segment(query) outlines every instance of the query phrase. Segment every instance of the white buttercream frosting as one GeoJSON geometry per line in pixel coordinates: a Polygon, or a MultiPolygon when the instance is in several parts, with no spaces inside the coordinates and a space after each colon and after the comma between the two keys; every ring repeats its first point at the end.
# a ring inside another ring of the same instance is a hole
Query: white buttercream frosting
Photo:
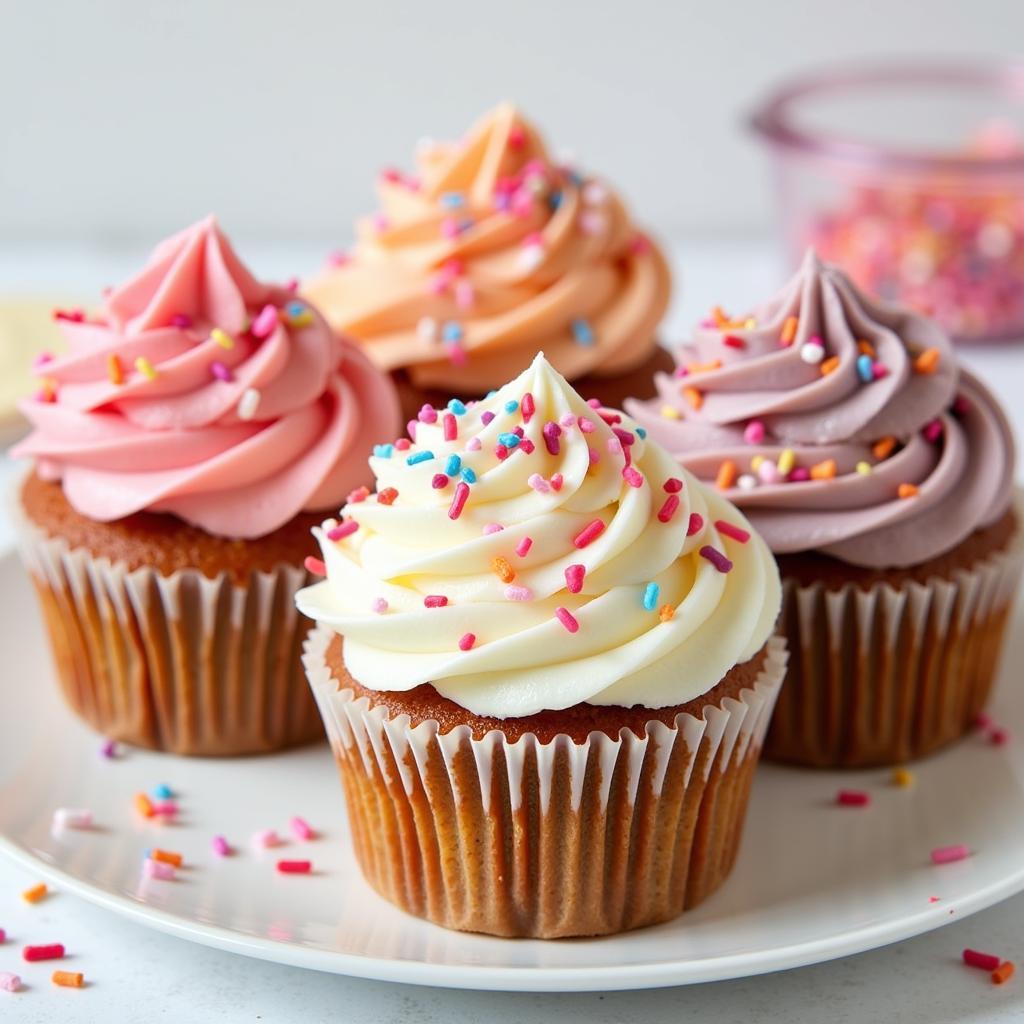
{"type": "Polygon", "coordinates": [[[779,576],[769,550],[733,505],[684,470],[627,417],[590,407],[540,354],[522,375],[480,403],[439,411],[435,422],[419,422],[409,448],[381,447],[371,461],[378,493],[344,507],[340,532],[330,523],[314,531],[322,549],[327,578],[297,594],[299,610],[343,635],[345,665],[355,680],[373,690],[405,691],[426,682],[473,714],[509,718],[585,703],[656,708],[684,703],[712,689],[733,666],[754,656],[772,632],[780,604],[779,576]],[[570,593],[566,569],[584,566],[583,587],[570,593]],[[457,492],[468,490],[460,513],[457,492]],[[598,536],[583,545],[587,531],[598,536]]]}

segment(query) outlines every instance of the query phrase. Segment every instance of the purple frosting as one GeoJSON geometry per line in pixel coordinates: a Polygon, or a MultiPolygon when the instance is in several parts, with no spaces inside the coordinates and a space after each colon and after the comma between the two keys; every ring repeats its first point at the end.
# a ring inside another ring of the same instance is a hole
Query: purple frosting
{"type": "Polygon", "coordinates": [[[696,367],[686,375],[657,375],[659,397],[647,402],[627,401],[626,410],[686,467],[704,480],[714,481],[724,460],[734,461],[741,477],[724,493],[743,510],[776,553],[818,550],[859,566],[884,568],[915,565],[950,550],[976,530],[996,522],[1006,511],[1012,498],[1014,446],[1008,422],[987,388],[955,362],[950,342],[937,324],[907,309],[869,299],[838,268],[822,263],[810,251],[798,273],[779,295],[739,325],[702,324],[676,356],[681,367],[696,367]],[[793,451],[796,479],[773,472],[786,449],[793,451]],[[939,357],[932,372],[918,372],[914,360],[928,349],[939,357]],[[828,469],[828,460],[835,460],[834,477],[801,480],[814,465],[828,469]],[[873,445],[891,437],[896,443],[885,457],[876,456],[873,445]],[[798,321],[791,345],[781,341],[789,318],[798,321]],[[685,388],[695,388],[703,398],[697,408],[683,395],[685,388]],[[833,360],[834,369],[825,375],[813,355],[833,360]],[[902,483],[917,487],[916,496],[898,497],[902,483]],[[750,464],[758,455],[763,460],[756,472],[750,464]]]}

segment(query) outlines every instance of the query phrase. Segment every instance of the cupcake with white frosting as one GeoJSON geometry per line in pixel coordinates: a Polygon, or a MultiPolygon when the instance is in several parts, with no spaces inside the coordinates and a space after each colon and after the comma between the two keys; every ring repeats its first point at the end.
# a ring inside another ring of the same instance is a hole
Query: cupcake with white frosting
{"type": "Polygon", "coordinates": [[[784,644],[771,636],[780,604],[780,583],[771,553],[729,501],[702,485],[624,416],[585,403],[541,354],[521,376],[480,403],[423,410],[412,439],[377,448],[371,463],[378,491],[315,531],[323,552],[325,579],[298,594],[299,609],[319,622],[307,645],[306,667],[340,767],[356,849],[365,875],[379,892],[408,911],[453,928],[510,936],[550,937],[606,934],[670,919],[701,900],[727,876],[736,854],[749,788],[785,664],[784,644]]]}

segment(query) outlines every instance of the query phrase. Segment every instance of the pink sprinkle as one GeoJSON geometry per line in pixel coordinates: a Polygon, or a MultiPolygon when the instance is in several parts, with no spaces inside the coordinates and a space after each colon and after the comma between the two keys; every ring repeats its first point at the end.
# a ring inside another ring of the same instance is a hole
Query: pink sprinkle
{"type": "Polygon", "coordinates": [[[645,254],[651,250],[652,244],[646,235],[638,231],[632,239],[630,243],[630,250],[633,254],[640,255],[645,254]]]}
{"type": "Polygon", "coordinates": [[[346,265],[350,260],[350,255],[344,250],[336,249],[328,252],[326,259],[327,265],[333,267],[340,267],[346,265]]]}
{"type": "Polygon", "coordinates": [[[567,631],[574,634],[579,631],[579,624],[577,619],[564,607],[558,607],[555,611],[555,616],[567,631]]]}
{"type": "Polygon", "coordinates": [[[565,430],[569,430],[574,428],[578,425],[576,417],[570,413],[566,413],[559,419],[559,425],[565,430]]]}
{"type": "Polygon", "coordinates": [[[279,873],[288,874],[309,874],[313,868],[310,860],[290,860],[284,859],[277,862],[276,868],[279,873]]]}
{"type": "Polygon", "coordinates": [[[41,352],[32,360],[32,368],[35,372],[39,372],[41,370],[48,364],[53,361],[53,355],[49,352],[41,352]]]}
{"type": "Polygon", "coordinates": [[[617,437],[612,437],[607,440],[606,446],[609,454],[613,455],[622,454],[623,448],[621,441],[617,437]]]}
{"type": "Polygon", "coordinates": [[[4,971],[0,971],[0,990],[11,992],[18,992],[21,987],[21,980],[19,976],[11,972],[4,971]]]}
{"type": "Polygon", "coordinates": [[[531,601],[534,597],[533,591],[528,587],[517,585],[511,585],[506,587],[504,592],[506,599],[513,601],[531,601]]]}
{"type": "Polygon", "coordinates": [[[922,428],[922,433],[926,440],[930,442],[934,442],[941,438],[943,430],[941,421],[938,419],[933,419],[922,428]]]}
{"type": "Polygon", "coordinates": [[[398,451],[408,451],[411,447],[412,441],[407,438],[399,438],[394,441],[394,448],[398,451]]]}
{"type": "Polygon", "coordinates": [[[573,539],[574,546],[578,549],[582,549],[588,546],[600,536],[604,532],[606,527],[604,522],[600,519],[594,519],[581,530],[573,539]]]}
{"type": "Polygon", "coordinates": [[[992,719],[986,712],[979,712],[975,717],[973,724],[976,729],[987,729],[992,723],[992,719]]]}
{"type": "Polygon", "coordinates": [[[527,482],[530,487],[535,491],[542,494],[550,492],[550,484],[540,474],[534,473],[529,476],[527,482]]]}
{"type": "Polygon", "coordinates": [[[875,380],[881,379],[885,377],[889,374],[889,370],[887,366],[879,362],[874,362],[872,366],[872,375],[875,380]]]}
{"type": "Polygon", "coordinates": [[[683,486],[682,480],[678,478],[668,478],[663,485],[664,491],[668,493],[677,493],[681,491],[683,486]]]}
{"type": "Polygon", "coordinates": [[[458,221],[452,217],[447,217],[442,220],[441,227],[441,235],[446,239],[453,239],[457,237],[460,231],[458,221]]]}
{"type": "Polygon", "coordinates": [[[971,408],[969,400],[964,395],[957,395],[952,404],[951,409],[953,413],[959,416],[963,416],[969,412],[971,408]]]}
{"type": "Polygon", "coordinates": [[[657,514],[658,520],[663,523],[668,523],[673,517],[679,506],[680,502],[678,495],[673,493],[668,496],[657,514]]]}
{"type": "Polygon", "coordinates": [[[212,838],[211,844],[214,854],[220,857],[225,857],[231,855],[232,851],[230,846],[225,837],[221,835],[217,835],[212,838]]]}
{"type": "Polygon", "coordinates": [[[4,929],[0,927],[0,944],[6,941],[6,933],[4,929]]]}
{"type": "Polygon", "coordinates": [[[528,455],[533,454],[535,447],[533,441],[527,438],[523,438],[519,446],[519,450],[528,455]]]}
{"type": "Polygon", "coordinates": [[[864,791],[840,789],[837,794],[836,803],[841,806],[868,806],[870,802],[870,795],[864,791]]]}
{"type": "Polygon", "coordinates": [[[570,593],[576,594],[581,592],[584,582],[586,570],[584,565],[580,564],[572,564],[565,568],[564,574],[567,588],[570,593]]]}
{"type": "Polygon", "coordinates": [[[358,531],[359,525],[357,521],[349,519],[328,531],[327,536],[330,541],[337,541],[343,539],[353,534],[358,531]]]}
{"type": "Polygon", "coordinates": [[[472,284],[469,280],[463,279],[457,281],[454,286],[454,293],[457,306],[462,309],[471,309],[475,302],[475,291],[472,284]]]}
{"type": "Polygon", "coordinates": [[[757,475],[761,482],[768,484],[778,483],[781,477],[776,464],[768,458],[758,466],[757,475]]]}
{"type": "Polygon", "coordinates": [[[549,421],[542,427],[542,433],[548,453],[553,456],[558,456],[560,453],[560,441],[561,429],[557,423],[549,421]]]}
{"type": "Polygon", "coordinates": [[[489,523],[484,525],[483,530],[483,535],[489,535],[503,531],[504,527],[500,524],[496,523],[489,523]]]}
{"type": "Polygon", "coordinates": [[[478,436],[474,436],[467,441],[466,448],[467,451],[479,451],[482,447],[482,442],[478,436]]]}
{"type": "Polygon", "coordinates": [[[586,434],[591,433],[596,429],[596,427],[593,421],[585,417],[579,417],[578,424],[581,431],[586,434]]]}
{"type": "Polygon", "coordinates": [[[170,319],[170,325],[180,329],[185,329],[191,327],[193,322],[191,317],[187,314],[179,313],[171,316],[170,319]]]}
{"type": "Polygon", "coordinates": [[[211,375],[216,379],[225,382],[230,382],[233,378],[232,370],[220,361],[213,361],[210,366],[211,375]]]}
{"type": "Polygon", "coordinates": [[[536,406],[534,396],[529,392],[525,392],[520,403],[520,408],[523,418],[524,423],[528,424],[532,418],[536,411],[536,406]]]}
{"type": "Polygon", "coordinates": [[[601,453],[592,447],[588,447],[588,452],[589,462],[591,466],[599,464],[601,459],[601,453]]]}
{"type": "Polygon", "coordinates": [[[971,853],[969,847],[964,844],[958,844],[949,846],[936,848],[931,851],[930,856],[932,863],[937,864],[943,864],[955,862],[968,858],[971,853]]]}
{"type": "Polygon", "coordinates": [[[114,759],[117,755],[117,745],[116,741],[112,739],[108,739],[102,744],[100,752],[103,757],[109,759],[114,759]]]}
{"type": "Polygon", "coordinates": [[[388,602],[383,597],[378,597],[373,600],[371,607],[376,614],[384,614],[389,608],[388,602]]]}
{"type": "Polygon", "coordinates": [[[438,490],[445,488],[449,482],[449,477],[441,472],[433,476],[431,482],[431,488],[438,490]]]}
{"type": "Polygon", "coordinates": [[[719,571],[723,573],[727,573],[733,568],[733,564],[726,556],[710,545],[705,545],[700,550],[699,554],[708,561],[719,571]]]}
{"type": "Polygon", "coordinates": [[[794,467],[787,476],[787,480],[791,482],[805,482],[810,480],[810,470],[806,467],[794,467]]]}
{"type": "Polygon", "coordinates": [[[448,513],[450,519],[456,520],[461,516],[469,496],[470,490],[469,485],[460,481],[456,488],[448,513]]]}
{"type": "Polygon", "coordinates": [[[643,485],[644,479],[641,473],[631,466],[627,466],[622,470],[622,475],[627,484],[634,488],[638,488],[643,485]]]}
{"type": "Polygon", "coordinates": [[[593,409],[597,410],[601,410],[601,402],[597,397],[593,397],[586,400],[586,404],[593,409]]]}
{"type": "Polygon", "coordinates": [[[372,220],[373,225],[378,232],[383,232],[387,230],[390,225],[390,221],[386,215],[382,213],[377,213],[373,215],[372,220]]]}
{"type": "Polygon", "coordinates": [[[703,517],[698,513],[694,512],[690,514],[687,532],[687,536],[692,536],[698,533],[703,529],[704,523],[703,517]]]}
{"type": "Polygon", "coordinates": [[[748,531],[725,520],[716,520],[715,525],[716,529],[721,533],[741,543],[747,543],[751,536],[748,531]]]}
{"type": "Polygon", "coordinates": [[[459,649],[463,651],[468,651],[472,649],[476,641],[476,635],[470,632],[467,632],[459,639],[458,644],[459,649]]]}
{"type": "Polygon", "coordinates": [[[167,818],[174,818],[179,812],[179,806],[172,800],[157,802],[153,803],[153,811],[155,815],[167,818]]]}
{"type": "Polygon", "coordinates": [[[431,424],[436,423],[438,416],[437,412],[430,404],[426,404],[421,407],[417,417],[420,422],[431,424]]]}
{"type": "Polygon", "coordinates": [[[250,333],[258,339],[264,339],[270,336],[278,326],[279,318],[277,308],[272,304],[266,304],[251,324],[250,333]]]}
{"type": "Polygon", "coordinates": [[[424,599],[423,603],[426,608],[440,608],[448,605],[448,600],[447,596],[441,595],[427,595],[424,599]]]}
{"type": "Polygon", "coordinates": [[[456,417],[451,413],[446,413],[443,418],[443,435],[445,441],[456,441],[458,434],[458,427],[456,417]]]}
{"type": "Polygon", "coordinates": [[[173,880],[175,877],[175,870],[172,865],[164,862],[146,858],[143,865],[144,875],[148,878],[160,880],[173,880]]]}
{"type": "Polygon", "coordinates": [[[314,839],[316,834],[312,828],[303,818],[296,816],[291,819],[289,825],[292,833],[298,840],[307,841],[314,839]]]}
{"type": "Polygon", "coordinates": [[[538,232],[530,232],[523,238],[522,243],[523,246],[536,246],[540,247],[544,245],[544,237],[538,232]]]}
{"type": "Polygon", "coordinates": [[[481,423],[485,426],[489,425],[495,418],[495,414],[491,410],[486,410],[481,413],[481,423]]]}
{"type": "Polygon", "coordinates": [[[765,427],[762,421],[756,420],[752,420],[747,425],[744,431],[744,439],[749,444],[758,444],[765,439],[765,427]]]}
{"type": "Polygon", "coordinates": [[[559,492],[562,488],[564,480],[563,476],[560,472],[555,474],[551,477],[550,482],[551,486],[554,491],[559,492]]]}
{"type": "Polygon", "coordinates": [[[515,548],[515,553],[520,557],[524,557],[528,554],[533,542],[531,537],[525,535],[518,543],[515,548]]]}
{"type": "Polygon", "coordinates": [[[1009,740],[1009,733],[1007,729],[1000,727],[996,727],[991,729],[988,735],[989,742],[995,746],[1004,746],[1009,740]]]}
{"type": "Polygon", "coordinates": [[[497,444],[494,450],[495,456],[501,461],[507,459],[509,452],[507,447],[502,444],[497,444]]]}
{"type": "Polygon", "coordinates": [[[326,576],[327,572],[325,564],[322,560],[312,556],[307,556],[304,561],[304,567],[310,573],[319,576],[326,576]]]}

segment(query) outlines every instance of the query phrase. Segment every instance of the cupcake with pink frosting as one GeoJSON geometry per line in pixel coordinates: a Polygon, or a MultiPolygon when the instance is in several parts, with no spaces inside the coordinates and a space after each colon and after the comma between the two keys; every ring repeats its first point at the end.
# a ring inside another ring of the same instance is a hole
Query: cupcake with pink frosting
{"type": "Polygon", "coordinates": [[[393,438],[399,423],[398,398],[390,381],[353,345],[336,337],[316,309],[288,287],[261,283],[244,267],[211,217],[161,243],[139,275],[107,293],[100,315],[58,314],[68,351],[40,361],[41,389],[20,407],[34,429],[12,452],[35,461],[16,502],[25,562],[41,602],[65,696],[75,711],[108,737],[175,753],[222,755],[269,751],[312,739],[321,731],[298,660],[306,627],[293,610],[293,593],[307,581],[308,531],[328,509],[359,497],[370,478],[364,455],[367,446],[393,438]]]}
{"type": "Polygon", "coordinates": [[[906,308],[867,298],[841,270],[808,254],[801,269],[778,296],[749,315],[731,318],[717,308],[679,351],[676,372],[658,377],[656,400],[626,402],[629,412],[692,473],[717,487],[741,508],[778,557],[786,591],[780,625],[792,652],[787,679],[766,746],[767,757],[819,766],[891,764],[924,755],[965,734],[983,709],[995,675],[1007,619],[1022,571],[1021,514],[1014,501],[1014,443],[1006,417],[986,385],[958,364],[947,336],[937,324],[906,308]]]}

